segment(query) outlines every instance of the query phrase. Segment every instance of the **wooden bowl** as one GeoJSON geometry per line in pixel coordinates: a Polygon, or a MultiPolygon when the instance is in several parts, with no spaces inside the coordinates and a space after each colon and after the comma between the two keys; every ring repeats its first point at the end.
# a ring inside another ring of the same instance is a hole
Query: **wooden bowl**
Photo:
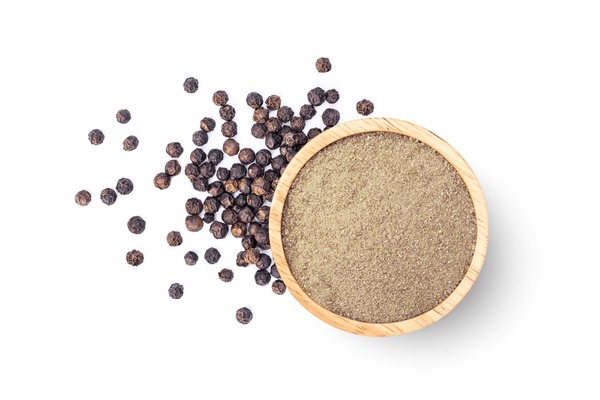
{"type": "Polygon", "coordinates": [[[473,285],[481,270],[487,249],[488,237],[488,217],[484,196],[475,174],[459,153],[446,142],[431,132],[419,126],[406,121],[387,118],[364,118],[340,124],[327,130],[310,141],[296,154],[285,170],[278,183],[270,213],[269,232],[273,257],[280,273],[289,291],[310,312],[328,324],[351,333],[370,336],[388,336],[406,333],[423,328],[439,320],[451,311],[466,295],[473,285]],[[444,300],[431,310],[412,318],[392,323],[367,323],[350,319],[336,314],[313,301],[302,289],[290,270],[284,251],[281,232],[282,217],[288,192],[297,175],[307,161],[325,147],[345,137],[368,132],[384,132],[401,134],[418,140],[432,147],[454,167],[464,182],[469,193],[474,207],[477,231],[474,255],[467,272],[454,291],[444,300]]]}

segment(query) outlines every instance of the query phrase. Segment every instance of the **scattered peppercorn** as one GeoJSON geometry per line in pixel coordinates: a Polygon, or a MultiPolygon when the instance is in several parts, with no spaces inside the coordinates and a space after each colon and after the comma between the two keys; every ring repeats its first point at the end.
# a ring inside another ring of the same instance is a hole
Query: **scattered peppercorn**
{"type": "Polygon", "coordinates": [[[270,110],[277,110],[279,109],[281,105],[281,101],[280,96],[276,95],[269,95],[265,101],[265,106],[270,110]]]}
{"type": "Polygon", "coordinates": [[[256,109],[262,106],[263,102],[263,98],[262,97],[259,93],[255,92],[251,92],[246,96],[246,101],[247,105],[254,109],[256,109]]]}
{"type": "Polygon", "coordinates": [[[356,103],[356,109],[359,115],[367,116],[370,115],[374,110],[374,105],[370,100],[364,99],[356,103]]]}
{"type": "Polygon", "coordinates": [[[237,135],[237,123],[234,121],[225,121],[221,126],[221,131],[222,135],[229,138],[233,137],[237,135]]]}
{"type": "Polygon", "coordinates": [[[290,107],[286,106],[281,106],[277,111],[277,117],[282,123],[286,123],[289,122],[294,114],[294,112],[290,107]]]}
{"type": "Polygon", "coordinates": [[[249,234],[242,237],[242,247],[246,250],[256,247],[257,244],[256,241],[252,235],[249,234]]]}
{"type": "MultiPolygon", "coordinates": [[[[235,204],[235,200],[232,194],[230,193],[223,193],[219,198],[220,205],[224,208],[233,208],[235,204]]],[[[227,186],[226,184],[226,188],[227,190],[227,186]]]]}
{"type": "Polygon", "coordinates": [[[250,323],[253,318],[253,315],[251,310],[245,307],[242,307],[236,311],[236,320],[240,323],[245,325],[249,323],[250,323]]]}
{"type": "Polygon", "coordinates": [[[183,240],[181,233],[178,231],[173,231],[169,232],[166,239],[168,244],[173,247],[178,246],[182,244],[183,240]]]}
{"type": "Polygon", "coordinates": [[[300,116],[293,116],[290,121],[290,128],[294,131],[299,132],[303,130],[305,126],[305,120],[300,116]]]}
{"type": "Polygon", "coordinates": [[[184,290],[184,286],[178,283],[173,283],[169,288],[168,292],[170,297],[173,299],[179,299],[183,296],[184,290]]]}
{"type": "Polygon", "coordinates": [[[145,229],[146,224],[144,219],[139,216],[135,216],[130,218],[127,224],[127,226],[130,232],[134,234],[141,234],[145,229]]]}
{"type": "Polygon", "coordinates": [[[119,123],[124,124],[128,123],[131,119],[131,113],[126,109],[120,109],[116,114],[116,118],[119,123]]]}
{"type": "Polygon", "coordinates": [[[229,179],[230,174],[229,169],[228,169],[224,167],[219,167],[218,169],[217,167],[216,173],[215,175],[217,179],[221,181],[225,181],[228,179],[229,179]]]}
{"type": "Polygon", "coordinates": [[[245,267],[249,264],[245,261],[244,257],[245,251],[240,251],[236,256],[236,265],[240,267],[245,267]]]}
{"type": "Polygon", "coordinates": [[[188,231],[192,232],[196,232],[200,231],[203,227],[204,223],[203,219],[198,215],[196,214],[192,214],[194,215],[188,215],[185,220],[185,224],[188,231]]]}
{"type": "Polygon", "coordinates": [[[198,260],[198,256],[195,252],[191,251],[189,251],[185,254],[184,259],[185,263],[188,265],[192,266],[196,264],[198,260]]]}
{"type": "Polygon", "coordinates": [[[243,148],[245,149],[241,149],[238,155],[238,159],[242,164],[247,165],[253,162],[255,158],[255,152],[250,148],[243,148]]]}
{"type": "Polygon", "coordinates": [[[225,183],[224,187],[226,192],[230,194],[237,192],[239,188],[239,181],[235,179],[228,179],[225,183]]]}
{"type": "Polygon", "coordinates": [[[203,218],[204,223],[206,224],[210,224],[214,221],[215,217],[215,215],[216,214],[212,213],[205,212],[203,218]]]}
{"type": "Polygon", "coordinates": [[[246,205],[241,208],[238,213],[238,219],[243,222],[246,223],[251,223],[254,218],[254,213],[250,207],[246,205]]]}
{"type": "Polygon", "coordinates": [[[191,151],[190,155],[190,159],[192,163],[199,165],[203,163],[206,160],[207,156],[203,149],[199,147],[191,151]]]}
{"type": "Polygon", "coordinates": [[[250,248],[244,252],[244,260],[249,264],[254,264],[259,260],[260,254],[261,254],[259,249],[255,248],[250,248]]]}
{"type": "Polygon", "coordinates": [[[187,213],[191,215],[198,215],[201,213],[203,206],[202,200],[199,199],[195,197],[192,197],[187,200],[185,204],[185,208],[187,213]]]}
{"type": "Polygon", "coordinates": [[[247,171],[246,167],[242,164],[238,163],[235,163],[231,166],[230,171],[230,178],[233,179],[240,179],[244,177],[245,177],[247,171]]]}
{"type": "Polygon", "coordinates": [[[216,125],[216,123],[214,119],[208,117],[204,117],[200,122],[200,129],[206,133],[211,132],[215,129],[216,125]]]}
{"type": "Polygon", "coordinates": [[[315,63],[316,70],[320,73],[325,73],[330,71],[332,66],[330,61],[329,58],[325,57],[319,57],[315,63]]]}
{"type": "Polygon", "coordinates": [[[117,192],[122,195],[126,195],[131,193],[132,192],[134,187],[133,183],[130,179],[126,178],[122,178],[117,181],[116,188],[117,192]]]}
{"type": "Polygon", "coordinates": [[[217,221],[213,221],[211,225],[209,230],[215,239],[221,239],[223,238],[227,235],[228,231],[228,226],[224,223],[217,221]]]}
{"type": "Polygon", "coordinates": [[[268,269],[272,262],[271,257],[264,253],[260,255],[259,259],[256,264],[257,268],[264,270],[268,269]]]}
{"type": "Polygon", "coordinates": [[[184,170],[184,174],[192,181],[196,179],[200,176],[200,173],[199,166],[193,163],[188,163],[190,164],[187,164],[184,170]]]}
{"type": "Polygon", "coordinates": [[[262,149],[255,153],[255,162],[260,165],[264,167],[270,164],[272,157],[272,156],[271,152],[266,149],[262,149]]]}
{"type": "Polygon", "coordinates": [[[336,110],[331,108],[327,108],[323,113],[322,116],[322,120],[325,126],[327,127],[331,127],[335,125],[339,122],[340,117],[340,113],[336,110]]]}
{"type": "Polygon", "coordinates": [[[217,165],[222,161],[224,157],[223,155],[223,151],[219,149],[211,149],[208,154],[208,161],[212,163],[212,164],[216,166],[217,165]]]}
{"type": "Polygon", "coordinates": [[[205,213],[213,213],[217,212],[220,206],[219,200],[213,197],[207,197],[204,201],[204,209],[205,213]]]}
{"type": "Polygon", "coordinates": [[[201,164],[199,169],[200,175],[207,179],[211,178],[215,174],[216,170],[216,168],[214,164],[208,161],[201,164]]]}
{"type": "Polygon", "coordinates": [[[324,103],[325,99],[325,92],[322,88],[318,87],[311,89],[307,94],[307,98],[309,103],[314,106],[318,106],[324,103]]]}
{"type": "Polygon", "coordinates": [[[193,178],[192,184],[193,188],[198,191],[202,192],[206,192],[208,189],[209,184],[207,179],[201,176],[194,179],[193,178]]]}
{"type": "Polygon", "coordinates": [[[231,282],[234,276],[234,274],[232,270],[225,268],[222,269],[222,270],[218,272],[218,276],[220,280],[227,283],[227,282],[231,282]]]}
{"type": "Polygon", "coordinates": [[[98,129],[94,129],[88,133],[88,139],[92,145],[98,145],[102,144],[105,138],[105,137],[104,133],[100,130],[98,129]]]}
{"type": "Polygon", "coordinates": [[[110,206],[114,204],[117,198],[117,194],[114,190],[110,188],[105,188],[107,189],[102,190],[100,194],[100,198],[103,203],[110,206]]]}
{"type": "Polygon", "coordinates": [[[309,129],[308,133],[307,134],[308,140],[313,139],[321,133],[322,133],[322,130],[319,128],[314,127],[314,128],[309,129]]]}
{"type": "Polygon", "coordinates": [[[233,237],[237,238],[241,238],[246,234],[247,228],[246,230],[246,225],[244,222],[238,221],[231,226],[231,233],[233,237]]]}
{"type": "Polygon", "coordinates": [[[182,169],[180,164],[177,160],[173,159],[168,161],[165,165],[165,173],[169,175],[170,176],[176,176],[180,174],[181,170],[182,169]]]}
{"type": "Polygon", "coordinates": [[[270,211],[270,207],[268,206],[262,206],[260,207],[259,207],[255,217],[259,223],[266,223],[269,219],[270,211]]]}
{"type": "Polygon", "coordinates": [[[314,106],[310,104],[306,104],[302,106],[301,107],[299,114],[304,120],[309,120],[313,118],[316,114],[316,110],[314,106]]]}
{"type": "Polygon", "coordinates": [[[336,103],[339,99],[339,92],[335,89],[330,89],[326,91],[325,95],[325,99],[328,103],[332,104],[336,103]]]}
{"type": "Polygon", "coordinates": [[[280,295],[284,294],[286,290],[286,286],[284,282],[282,280],[278,279],[272,283],[272,290],[275,294],[280,295]]]}
{"type": "Polygon", "coordinates": [[[278,133],[268,132],[265,137],[265,145],[268,149],[273,150],[277,148],[281,145],[282,141],[282,136],[278,133]]]}
{"type": "Polygon", "coordinates": [[[251,189],[253,193],[259,196],[261,196],[267,193],[267,192],[270,187],[270,183],[263,177],[258,177],[252,181],[251,189]]]}
{"type": "Polygon", "coordinates": [[[269,118],[269,110],[265,108],[261,107],[259,107],[254,110],[252,118],[254,122],[261,124],[265,124],[266,122],[269,118]]]}
{"type": "Polygon", "coordinates": [[[137,137],[132,135],[124,139],[123,144],[123,150],[127,151],[131,151],[135,150],[138,146],[139,145],[139,141],[137,137]]]}
{"type": "Polygon", "coordinates": [[[225,106],[229,100],[228,95],[225,91],[221,90],[218,90],[213,94],[212,99],[213,103],[218,106],[225,106]]]}
{"type": "Polygon", "coordinates": [[[246,195],[242,193],[239,193],[235,198],[235,206],[238,210],[242,207],[246,205],[246,198],[245,200],[246,195]]]}
{"type": "Polygon", "coordinates": [[[229,156],[234,156],[238,154],[239,150],[239,144],[235,139],[229,138],[230,139],[226,139],[223,143],[223,152],[229,156]]]}
{"type": "Polygon", "coordinates": [[[254,277],[256,284],[260,286],[264,286],[268,284],[271,280],[271,276],[269,272],[263,269],[258,269],[260,270],[257,270],[254,277]]]}
{"type": "Polygon", "coordinates": [[[154,179],[154,184],[158,189],[163,190],[169,187],[171,182],[171,178],[167,173],[163,172],[161,172],[156,175],[154,179]]]}
{"type": "Polygon", "coordinates": [[[271,117],[266,121],[265,125],[268,132],[278,132],[281,128],[281,121],[276,117],[271,117]]]}
{"type": "Polygon", "coordinates": [[[221,107],[220,106],[219,113],[221,118],[225,121],[232,121],[236,114],[236,111],[234,107],[230,105],[225,105],[221,107]]]}
{"type": "Polygon", "coordinates": [[[279,155],[275,157],[274,156],[271,162],[272,169],[276,171],[282,171],[280,170],[286,166],[287,166],[287,161],[284,156],[280,155],[279,155]]]}
{"type": "Polygon", "coordinates": [[[197,146],[201,146],[205,145],[208,141],[209,140],[207,132],[206,132],[202,130],[198,130],[200,131],[196,131],[192,136],[192,139],[193,143],[197,146]]]}
{"type": "Polygon", "coordinates": [[[193,77],[189,77],[184,81],[183,85],[184,91],[188,93],[194,93],[198,90],[199,84],[198,80],[193,77]]]}
{"type": "Polygon", "coordinates": [[[144,256],[142,252],[134,249],[134,250],[129,251],[126,255],[126,261],[129,265],[134,266],[138,266],[143,263],[144,259],[144,256]]]}
{"type": "Polygon", "coordinates": [[[91,195],[89,191],[85,190],[80,190],[82,191],[77,192],[75,196],[75,201],[78,205],[83,206],[87,206],[91,201],[91,195]]]}
{"type": "Polygon", "coordinates": [[[206,261],[210,264],[215,264],[220,260],[221,256],[220,252],[215,248],[213,247],[209,247],[205,252],[204,257],[206,261]]]}
{"type": "Polygon", "coordinates": [[[264,168],[258,164],[256,163],[252,163],[247,169],[248,177],[252,179],[259,177],[264,175],[264,168]]]}
{"type": "Polygon", "coordinates": [[[251,128],[251,132],[252,136],[258,139],[264,139],[267,133],[267,128],[265,124],[261,124],[255,123],[251,128]]]}
{"type": "Polygon", "coordinates": [[[255,233],[253,235],[257,243],[260,245],[268,244],[269,242],[269,234],[267,229],[261,227],[257,229],[255,233]]]}
{"type": "Polygon", "coordinates": [[[273,264],[270,269],[270,272],[273,278],[277,279],[281,279],[281,276],[276,265],[274,264],[273,264]]]}
{"type": "Polygon", "coordinates": [[[167,144],[166,148],[166,152],[169,156],[173,158],[177,158],[180,157],[184,150],[180,142],[172,142],[167,144]]]}

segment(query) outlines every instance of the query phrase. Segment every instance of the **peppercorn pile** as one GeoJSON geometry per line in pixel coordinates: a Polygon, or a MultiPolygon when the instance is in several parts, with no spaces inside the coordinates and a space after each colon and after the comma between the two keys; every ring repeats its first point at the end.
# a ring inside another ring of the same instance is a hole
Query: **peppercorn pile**
{"type": "MultiPolygon", "coordinates": [[[[205,117],[200,120],[199,129],[192,136],[190,141],[194,146],[189,153],[189,162],[183,168],[179,160],[184,153],[184,145],[178,142],[171,142],[166,145],[166,152],[171,158],[153,178],[154,186],[160,190],[169,189],[172,179],[183,172],[194,189],[199,192],[198,196],[187,199],[184,204],[187,214],[184,225],[189,232],[197,232],[207,228],[216,241],[230,235],[241,240],[241,247],[234,260],[238,267],[255,266],[254,279],[258,286],[270,286],[275,294],[282,295],[287,290],[269,253],[269,222],[270,204],[281,175],[295,154],[311,140],[340,121],[340,111],[328,106],[335,104],[341,96],[336,89],[325,90],[319,87],[307,91],[307,101],[297,112],[283,103],[280,95],[272,94],[266,97],[256,92],[249,93],[245,99],[247,106],[253,109],[252,116],[253,125],[248,133],[241,133],[235,120],[236,110],[229,102],[228,92],[220,89],[211,95],[221,120],[219,128],[224,140],[221,148],[205,149],[210,135],[214,135],[218,124],[213,118],[205,117]],[[239,134],[249,134],[261,140],[259,148],[241,148],[235,137],[239,134]],[[236,158],[230,168],[220,166],[225,157],[236,158]],[[319,112],[322,125],[307,128],[319,112]]],[[[100,191],[100,200],[107,205],[114,205],[119,195],[127,195],[133,191],[133,182],[127,178],[120,178],[115,189],[107,188],[100,191]]],[[[139,216],[132,216],[126,225],[131,233],[138,235],[144,232],[147,222],[139,216]]],[[[129,265],[136,267],[144,263],[144,254],[133,248],[124,258],[129,265]]],[[[365,117],[374,111],[373,103],[365,98],[356,103],[356,112],[365,117]]],[[[245,325],[253,319],[252,311],[244,306],[236,311],[236,320],[245,325]]],[[[165,234],[168,246],[180,246],[184,242],[181,233],[175,230],[165,234]]],[[[199,92],[199,80],[190,76],[183,83],[184,91],[191,94],[199,92]]],[[[216,264],[221,257],[220,252],[211,246],[205,251],[204,260],[209,264],[216,264]]],[[[184,293],[184,285],[174,282],[168,288],[169,297],[180,300],[184,293]]],[[[75,202],[84,207],[92,201],[91,192],[82,189],[75,196],[75,202]]],[[[101,145],[105,137],[101,130],[93,129],[87,136],[92,145],[101,145]]],[[[328,58],[322,57],[314,64],[319,73],[329,72],[333,66],[328,58]]],[[[134,136],[129,136],[123,140],[123,151],[136,150],[140,141],[134,136]]],[[[224,268],[216,275],[222,282],[229,282],[235,277],[232,269],[224,268]]],[[[123,109],[116,113],[117,122],[127,124],[132,118],[130,111],[123,109]]],[[[189,250],[182,260],[188,265],[195,265],[199,260],[198,254],[189,250]]]]}

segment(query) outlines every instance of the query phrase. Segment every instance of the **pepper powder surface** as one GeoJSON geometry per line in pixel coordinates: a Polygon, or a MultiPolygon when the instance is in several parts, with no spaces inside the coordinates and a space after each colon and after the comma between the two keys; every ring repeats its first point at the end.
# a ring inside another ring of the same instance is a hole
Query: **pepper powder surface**
{"type": "Polygon", "coordinates": [[[370,323],[390,323],[402,321],[423,314],[440,304],[459,284],[469,267],[474,253],[477,232],[474,208],[468,190],[454,167],[433,148],[415,139],[400,134],[374,132],[354,135],[340,140],[326,147],[310,159],[299,172],[287,195],[282,218],[282,236],[284,252],[290,269],[299,285],[316,303],[337,314],[353,320],[370,323]]]}

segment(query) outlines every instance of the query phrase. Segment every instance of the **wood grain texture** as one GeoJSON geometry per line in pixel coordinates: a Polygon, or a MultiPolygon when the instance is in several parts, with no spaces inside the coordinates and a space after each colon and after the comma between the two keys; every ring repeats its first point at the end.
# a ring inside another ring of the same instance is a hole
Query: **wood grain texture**
{"type": "Polygon", "coordinates": [[[289,291],[307,310],[325,322],[335,327],[351,333],[369,336],[386,336],[397,335],[414,331],[430,325],[449,313],[466,295],[473,285],[479,274],[483,265],[487,249],[488,239],[488,216],[484,196],[475,174],[459,153],[440,137],[421,127],[406,121],[388,118],[364,118],[340,124],[324,132],[306,144],[294,157],[281,177],[275,193],[270,213],[269,231],[272,253],[279,271],[289,291]],[[288,192],[298,173],[308,160],[326,146],[343,138],[366,132],[384,132],[401,134],[418,140],[430,146],[443,156],[457,171],[466,185],[474,207],[477,230],[475,250],[471,263],[464,277],[453,292],[437,306],[427,312],[410,319],[393,323],[374,324],[357,321],[340,316],[324,308],[312,300],[301,288],[292,273],[286,259],[282,241],[281,230],[282,215],[288,192]]]}

